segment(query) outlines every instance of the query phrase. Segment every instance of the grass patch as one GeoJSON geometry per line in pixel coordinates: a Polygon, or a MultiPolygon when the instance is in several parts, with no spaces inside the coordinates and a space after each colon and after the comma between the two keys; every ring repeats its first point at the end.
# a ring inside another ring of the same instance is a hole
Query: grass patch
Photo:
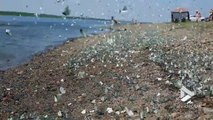
{"type": "Polygon", "coordinates": [[[190,30],[193,29],[212,29],[213,27],[213,22],[184,22],[180,23],[173,23],[171,24],[175,26],[175,28],[180,28],[181,29],[182,28],[190,30]]]}

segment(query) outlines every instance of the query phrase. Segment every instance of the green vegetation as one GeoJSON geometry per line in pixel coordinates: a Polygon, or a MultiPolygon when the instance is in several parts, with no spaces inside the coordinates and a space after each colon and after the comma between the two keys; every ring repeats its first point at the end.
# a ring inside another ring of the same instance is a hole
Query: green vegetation
{"type": "MultiPolygon", "coordinates": [[[[37,15],[34,13],[20,12],[6,11],[0,11],[0,16],[30,16],[31,17],[36,16],[46,18],[64,18],[65,16],[54,15],[46,14],[37,14],[37,15]]],[[[86,19],[97,20],[101,20],[106,21],[107,19],[96,18],[84,17],[78,17],[70,16],[66,16],[67,19],[86,19]]]]}
{"type": "Polygon", "coordinates": [[[173,26],[174,25],[178,28],[193,29],[200,28],[201,29],[205,29],[203,28],[208,29],[209,29],[213,28],[213,23],[211,22],[181,22],[183,23],[174,24],[173,22],[173,26]]]}
{"type": "MultiPolygon", "coordinates": [[[[0,15],[11,16],[35,16],[35,14],[34,13],[20,12],[16,12],[4,11],[0,11],[0,15]]],[[[38,14],[39,17],[50,17],[59,18],[63,16],[50,15],[46,14],[38,14]]]]}

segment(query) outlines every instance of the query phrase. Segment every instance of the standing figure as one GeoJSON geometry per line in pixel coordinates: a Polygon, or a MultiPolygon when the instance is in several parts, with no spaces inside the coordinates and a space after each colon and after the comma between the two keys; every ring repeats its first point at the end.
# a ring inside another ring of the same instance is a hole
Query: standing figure
{"type": "Polygon", "coordinates": [[[208,20],[211,21],[213,20],[213,9],[211,9],[209,13],[209,16],[208,20]]]}
{"type": "Polygon", "coordinates": [[[201,14],[197,9],[195,14],[196,20],[197,22],[201,21],[201,14]]]}
{"type": "Polygon", "coordinates": [[[111,19],[111,23],[110,30],[114,30],[114,26],[119,24],[119,22],[117,20],[116,21],[112,15],[111,19]]]}
{"type": "Polygon", "coordinates": [[[116,25],[119,24],[117,20],[116,21],[112,15],[111,19],[112,25],[116,25]]]}

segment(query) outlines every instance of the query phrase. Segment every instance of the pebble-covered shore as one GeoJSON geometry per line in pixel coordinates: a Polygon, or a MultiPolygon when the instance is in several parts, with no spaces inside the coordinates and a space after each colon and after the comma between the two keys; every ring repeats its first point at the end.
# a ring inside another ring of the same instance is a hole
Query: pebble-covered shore
{"type": "Polygon", "coordinates": [[[115,27],[120,31],[84,38],[80,38],[73,41],[68,41],[62,45],[52,50],[40,55],[35,56],[30,62],[8,70],[0,72],[0,118],[12,120],[19,119],[65,119],[82,120],[80,119],[91,120],[102,119],[106,120],[113,119],[124,120],[129,119],[133,120],[154,119],[158,119],[162,120],[167,119],[200,119],[200,120],[213,118],[213,30],[204,23],[193,23],[194,29],[183,25],[171,24],[156,24],[134,25],[115,27]],[[196,94],[187,102],[182,102],[180,98],[180,89],[182,85],[196,94]]]}

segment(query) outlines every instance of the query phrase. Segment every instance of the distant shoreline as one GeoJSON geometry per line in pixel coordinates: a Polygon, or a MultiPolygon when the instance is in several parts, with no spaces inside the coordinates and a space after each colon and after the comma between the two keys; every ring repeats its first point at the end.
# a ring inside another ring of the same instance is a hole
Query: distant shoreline
{"type": "MultiPolygon", "coordinates": [[[[67,16],[63,16],[58,15],[44,14],[37,14],[38,17],[45,18],[64,18],[66,17],[66,19],[82,19],[97,20],[106,21],[110,21],[110,19],[95,18],[89,17],[84,17],[70,16],[65,17],[67,16]]],[[[21,12],[7,11],[0,11],[0,16],[17,16],[32,17],[36,17],[36,13],[21,12]]]]}

